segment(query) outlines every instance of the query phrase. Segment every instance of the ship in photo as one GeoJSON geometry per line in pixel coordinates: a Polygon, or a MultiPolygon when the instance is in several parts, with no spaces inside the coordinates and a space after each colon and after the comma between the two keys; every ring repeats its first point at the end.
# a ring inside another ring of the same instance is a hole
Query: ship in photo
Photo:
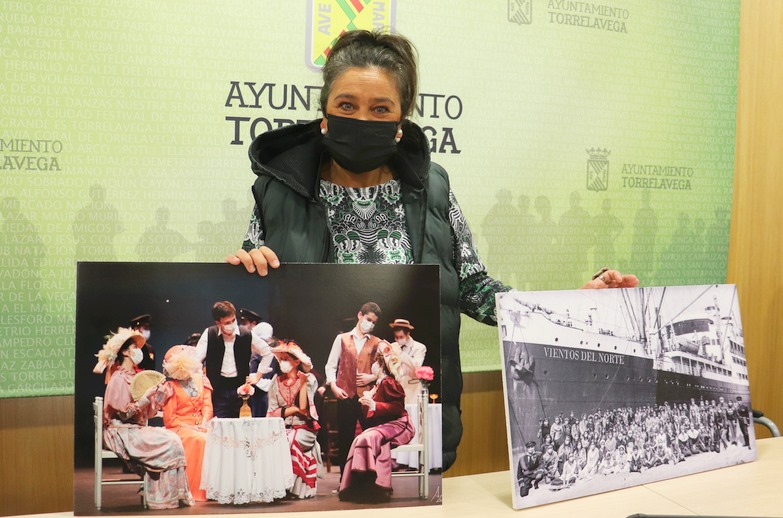
{"type": "Polygon", "coordinates": [[[608,409],[719,400],[733,401],[738,395],[749,403],[749,385],[743,338],[735,287],[730,285],[645,288],[572,292],[512,292],[498,297],[499,332],[506,360],[505,375],[509,397],[508,401],[509,421],[520,432],[522,441],[536,440],[543,419],[553,422],[557,416],[582,415],[608,409]]]}

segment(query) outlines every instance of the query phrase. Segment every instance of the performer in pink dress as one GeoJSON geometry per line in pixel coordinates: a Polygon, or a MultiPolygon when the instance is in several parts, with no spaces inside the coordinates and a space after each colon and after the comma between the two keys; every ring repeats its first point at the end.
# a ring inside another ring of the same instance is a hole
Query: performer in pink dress
{"type": "Polygon", "coordinates": [[[206,491],[200,488],[204,453],[207,435],[206,422],[213,418],[212,389],[208,379],[200,371],[198,363],[195,359],[195,347],[179,345],[169,349],[164,359],[163,368],[167,376],[166,389],[169,395],[163,408],[164,427],[175,432],[181,439],[187,461],[186,471],[190,489],[195,501],[207,501],[206,491]]]}
{"type": "Polygon", "coordinates": [[[405,391],[397,380],[399,360],[389,342],[380,342],[376,359],[384,374],[374,389],[360,398],[363,418],[360,420],[363,430],[354,440],[351,446],[343,473],[338,494],[340,500],[359,502],[380,502],[389,501],[392,493],[391,478],[392,464],[391,449],[403,444],[409,443],[414,436],[414,428],[405,409],[405,391]]]}
{"type": "Polygon", "coordinates": [[[145,341],[141,334],[121,327],[106,343],[98,355],[99,360],[93,372],[101,373],[108,367],[111,374],[104,396],[104,444],[126,462],[131,468],[144,477],[147,485],[146,499],[150,509],[162,509],[175,508],[181,505],[193,505],[194,501],[190,492],[185,468],[186,459],[181,440],[174,432],[162,428],[146,426],[148,418],[155,415],[162,406],[167,392],[159,386],[151,387],[139,400],[133,401],[131,386],[136,367],[143,357],[141,349],[145,341]]]}

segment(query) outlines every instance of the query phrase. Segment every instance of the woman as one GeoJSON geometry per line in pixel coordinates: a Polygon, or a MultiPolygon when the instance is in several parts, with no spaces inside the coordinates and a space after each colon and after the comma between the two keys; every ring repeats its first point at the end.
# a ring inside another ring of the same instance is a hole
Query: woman
{"type": "MultiPolygon", "coordinates": [[[[449,186],[449,177],[443,168],[430,161],[429,141],[419,126],[408,120],[414,111],[417,88],[417,65],[413,45],[402,36],[363,31],[346,32],[335,41],[322,71],[324,82],[320,99],[322,119],[265,133],[252,142],[249,153],[253,170],[258,177],[253,187],[255,207],[242,249],[226,258],[227,262],[266,276],[269,267],[277,268],[282,262],[385,263],[427,263],[440,265],[441,309],[443,456],[444,469],[453,464],[462,430],[459,406],[462,383],[459,353],[460,310],[481,322],[496,325],[495,294],[511,289],[489,277],[476,249],[466,221],[449,186]]],[[[608,269],[584,286],[589,288],[636,286],[637,279],[608,269]]]]}
{"type": "Polygon", "coordinates": [[[584,468],[580,472],[580,478],[590,478],[598,473],[599,466],[601,459],[600,452],[595,442],[596,441],[591,441],[586,454],[586,463],[584,468]]]}
{"type": "Polygon", "coordinates": [[[543,480],[547,483],[551,483],[559,478],[560,466],[558,454],[555,452],[552,444],[548,444],[543,448],[544,452],[541,456],[541,460],[540,465],[545,475],[543,480]]]}
{"type": "Polygon", "coordinates": [[[558,460],[558,470],[561,471],[563,464],[568,457],[571,452],[575,452],[574,444],[573,444],[570,436],[566,435],[563,443],[561,447],[557,450],[558,460]]]}
{"type": "Polygon", "coordinates": [[[131,392],[131,385],[135,372],[135,367],[143,358],[141,348],[146,341],[141,334],[121,327],[106,343],[98,355],[99,360],[93,372],[101,373],[108,367],[112,373],[106,388],[104,399],[104,444],[144,478],[147,486],[146,497],[150,509],[164,509],[175,508],[181,505],[193,505],[194,501],[190,492],[185,468],[186,460],[182,444],[178,436],[170,430],[146,426],[148,418],[155,415],[164,403],[165,391],[156,386],[149,389],[138,401],[134,401],[131,392]]]}
{"type": "Polygon", "coordinates": [[[580,472],[579,465],[575,455],[572,451],[563,465],[561,476],[562,483],[567,487],[568,487],[574,484],[579,476],[580,472]]]}
{"type": "Polygon", "coordinates": [[[626,473],[630,471],[630,467],[629,456],[625,446],[623,445],[619,445],[615,454],[614,473],[626,473]]]}
{"type": "Polygon", "coordinates": [[[163,369],[168,378],[166,385],[169,396],[163,408],[164,427],[175,432],[181,439],[187,461],[186,471],[191,493],[195,501],[207,501],[206,491],[200,488],[204,451],[207,435],[206,424],[213,416],[212,397],[212,387],[207,378],[200,372],[198,364],[195,359],[195,348],[182,345],[172,347],[166,354],[163,363],[163,369]]]}
{"type": "Polygon", "coordinates": [[[629,472],[634,473],[641,473],[643,470],[643,456],[637,444],[632,445],[632,452],[629,458],[629,472]]]}
{"type": "Polygon", "coordinates": [[[271,350],[278,361],[281,374],[275,377],[269,389],[269,401],[266,417],[281,417],[285,420],[287,436],[290,447],[294,479],[294,483],[288,492],[293,496],[301,499],[314,497],[316,493],[317,461],[314,449],[316,443],[317,431],[320,427],[317,422],[318,417],[315,410],[311,393],[308,389],[308,377],[303,370],[309,371],[312,367],[312,361],[294,341],[284,341],[271,350]]]}
{"type": "Polygon", "coordinates": [[[375,359],[381,367],[384,375],[373,390],[366,393],[358,400],[362,405],[363,420],[361,419],[363,431],[353,440],[342,476],[338,495],[340,500],[359,502],[388,502],[392,493],[391,480],[392,461],[391,456],[391,449],[399,445],[409,443],[414,435],[414,428],[405,409],[405,391],[397,380],[399,360],[388,342],[381,342],[375,359]]]}

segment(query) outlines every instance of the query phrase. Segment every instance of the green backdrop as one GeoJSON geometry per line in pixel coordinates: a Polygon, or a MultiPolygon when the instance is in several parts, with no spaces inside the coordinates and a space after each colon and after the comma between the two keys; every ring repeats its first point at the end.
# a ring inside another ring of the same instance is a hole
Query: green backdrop
{"type": "MultiPolygon", "coordinates": [[[[421,85],[416,117],[432,140],[433,158],[450,172],[453,191],[467,216],[490,274],[520,289],[578,288],[598,266],[608,265],[638,274],[644,285],[716,283],[725,281],[734,153],[739,13],[739,1],[609,0],[600,3],[559,0],[428,1],[280,0],[222,2],[67,0],[56,2],[22,0],[3,3],[0,15],[0,226],[0,397],[72,393],[76,260],[166,261],[219,261],[241,243],[252,206],[247,148],[254,135],[292,122],[316,118],[320,79],[317,69],[332,38],[346,28],[389,27],[413,40],[420,53],[421,85]]],[[[497,330],[465,319],[461,354],[466,372],[499,368],[497,330]]],[[[122,295],[105,286],[106,304],[122,295]]]]}

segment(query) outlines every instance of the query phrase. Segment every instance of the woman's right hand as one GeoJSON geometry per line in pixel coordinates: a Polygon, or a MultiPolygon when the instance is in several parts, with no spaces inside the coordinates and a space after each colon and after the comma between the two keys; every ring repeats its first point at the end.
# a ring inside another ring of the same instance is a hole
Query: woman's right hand
{"type": "Polygon", "coordinates": [[[256,272],[261,276],[266,276],[268,272],[268,268],[279,268],[280,262],[275,252],[268,247],[262,246],[261,248],[248,251],[241,249],[234,254],[226,256],[225,261],[226,262],[236,266],[242,264],[248,272],[252,273],[256,272]]]}

